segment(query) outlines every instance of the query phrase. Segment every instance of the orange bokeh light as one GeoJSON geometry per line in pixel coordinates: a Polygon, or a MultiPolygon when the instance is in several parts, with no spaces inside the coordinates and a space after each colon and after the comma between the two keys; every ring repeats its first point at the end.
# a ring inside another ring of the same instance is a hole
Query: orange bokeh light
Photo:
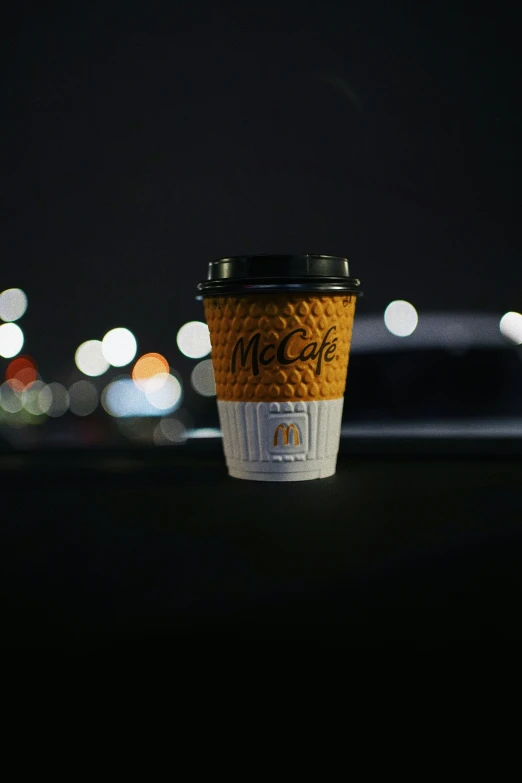
{"type": "Polygon", "coordinates": [[[136,385],[143,389],[150,387],[150,382],[158,376],[163,379],[169,372],[169,365],[166,359],[161,354],[155,353],[148,353],[139,358],[132,371],[132,378],[136,385]]]}
{"type": "Polygon", "coordinates": [[[25,356],[20,356],[10,362],[6,370],[6,381],[13,390],[20,391],[28,387],[35,382],[38,377],[36,363],[31,357],[25,356]]]}

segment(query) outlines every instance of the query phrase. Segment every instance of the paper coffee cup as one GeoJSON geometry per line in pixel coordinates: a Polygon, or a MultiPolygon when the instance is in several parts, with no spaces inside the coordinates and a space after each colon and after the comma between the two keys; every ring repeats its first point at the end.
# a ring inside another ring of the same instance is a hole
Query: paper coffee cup
{"type": "Polygon", "coordinates": [[[212,358],[225,454],[229,475],[238,478],[268,481],[293,481],[328,477],[335,473],[354,314],[359,281],[349,277],[347,259],[324,256],[252,256],[217,260],[210,264],[209,279],[200,285],[212,347],[212,358]]]}

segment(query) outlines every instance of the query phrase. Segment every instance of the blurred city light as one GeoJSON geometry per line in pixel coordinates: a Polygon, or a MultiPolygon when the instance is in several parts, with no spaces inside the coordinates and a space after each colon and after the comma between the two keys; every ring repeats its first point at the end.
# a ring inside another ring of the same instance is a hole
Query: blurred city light
{"type": "Polygon", "coordinates": [[[43,388],[40,389],[38,402],[40,409],[43,413],[48,413],[52,405],[53,399],[52,389],[47,385],[43,384],[43,388]]]}
{"type": "Polygon", "coordinates": [[[78,369],[85,375],[92,377],[100,376],[108,370],[110,365],[103,353],[102,346],[102,342],[98,340],[88,340],[80,345],[76,351],[75,356],[75,363],[78,369]]]}
{"type": "Polygon", "coordinates": [[[130,417],[126,418],[118,417],[117,424],[119,430],[126,438],[149,445],[153,438],[153,430],[156,425],[155,422],[151,424],[151,419],[147,417],[130,417]]]}
{"type": "Polygon", "coordinates": [[[205,323],[198,321],[192,321],[183,325],[179,330],[177,334],[177,344],[181,352],[186,356],[190,358],[197,359],[202,358],[210,353],[211,349],[210,337],[208,328],[205,323]]]}
{"type": "Polygon", "coordinates": [[[69,407],[72,413],[78,416],[86,416],[94,412],[98,404],[99,396],[96,388],[92,382],[82,380],[71,385],[69,389],[69,407]]]}
{"type": "Polygon", "coordinates": [[[395,300],[388,305],[384,314],[384,321],[387,328],[394,336],[405,337],[411,335],[416,329],[418,322],[418,315],[414,306],[408,302],[403,300],[395,300]]]}
{"type": "Polygon", "coordinates": [[[53,382],[42,388],[39,394],[39,404],[42,411],[51,417],[56,418],[64,414],[68,410],[69,404],[69,395],[67,389],[60,383],[53,382]]]}
{"type": "Polygon", "coordinates": [[[6,381],[7,385],[9,385],[12,390],[20,394],[24,391],[25,387],[23,383],[19,380],[15,378],[16,379],[10,379],[6,381]]]}
{"type": "Polygon", "coordinates": [[[174,418],[164,418],[159,422],[154,431],[153,439],[156,445],[164,445],[185,443],[188,437],[187,427],[180,421],[174,418]]]}
{"type": "Polygon", "coordinates": [[[24,337],[22,330],[16,323],[6,323],[1,325],[0,326],[0,356],[7,358],[11,358],[17,355],[23,347],[24,337]]]}
{"type": "Polygon", "coordinates": [[[135,357],[137,350],[137,343],[135,337],[128,329],[119,327],[111,330],[104,336],[102,343],[102,351],[105,358],[113,367],[122,367],[130,363],[135,357]]]}
{"type": "Polygon", "coordinates": [[[211,397],[216,395],[216,390],[214,373],[211,359],[207,359],[198,363],[193,369],[191,375],[191,383],[196,392],[203,396],[211,397]]]}
{"type": "Polygon", "coordinates": [[[45,388],[45,384],[41,380],[37,380],[21,393],[21,398],[24,409],[28,412],[34,415],[41,415],[45,413],[40,403],[40,393],[45,388]]]}
{"type": "Polygon", "coordinates": [[[21,394],[18,390],[14,390],[8,382],[5,382],[0,388],[0,405],[3,409],[5,411],[9,413],[17,413],[22,410],[23,406],[21,394]]]}
{"type": "Polygon", "coordinates": [[[222,437],[222,430],[218,428],[210,427],[202,427],[190,430],[189,437],[192,439],[197,439],[218,438],[222,437]]]}
{"type": "Polygon", "coordinates": [[[160,388],[155,390],[146,392],[146,396],[151,405],[161,411],[169,410],[173,410],[181,404],[182,392],[182,388],[180,383],[177,378],[170,374],[163,374],[166,376],[160,388]]]}
{"type": "Polygon", "coordinates": [[[166,381],[169,371],[169,365],[166,359],[161,354],[155,353],[148,353],[138,359],[132,371],[132,379],[141,390],[148,392],[152,392],[160,389],[166,381]]]}
{"type": "Polygon", "coordinates": [[[6,379],[10,386],[14,389],[18,387],[24,388],[36,381],[38,376],[34,360],[27,356],[23,356],[12,360],[9,364],[6,370],[6,379]]]}
{"type": "Polygon", "coordinates": [[[12,288],[3,291],[0,295],[0,319],[9,322],[15,321],[23,316],[27,308],[27,297],[23,290],[16,288],[12,288]]]}
{"type": "Polygon", "coordinates": [[[502,318],[500,322],[500,330],[502,334],[516,344],[522,344],[522,314],[515,312],[507,312],[502,318]]]}
{"type": "Polygon", "coordinates": [[[181,386],[178,380],[169,375],[163,387],[159,390],[150,394],[146,393],[137,386],[131,378],[119,378],[110,383],[103,391],[101,401],[106,412],[115,417],[127,417],[160,416],[174,411],[181,401],[181,386]]]}

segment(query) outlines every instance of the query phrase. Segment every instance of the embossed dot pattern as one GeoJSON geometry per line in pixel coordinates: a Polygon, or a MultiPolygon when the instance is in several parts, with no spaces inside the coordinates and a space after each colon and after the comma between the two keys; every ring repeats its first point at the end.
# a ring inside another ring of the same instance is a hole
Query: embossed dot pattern
{"type": "Polygon", "coordinates": [[[356,298],[346,294],[325,296],[276,294],[272,295],[254,294],[247,296],[206,297],[204,301],[205,313],[210,332],[217,398],[229,401],[319,400],[340,399],[344,393],[356,298]],[[240,351],[236,351],[236,369],[232,373],[232,358],[237,341],[242,337],[245,353],[249,342],[256,334],[260,336],[257,349],[259,372],[254,375],[252,358],[254,343],[246,357],[245,366],[241,366],[240,351]],[[274,355],[277,347],[286,336],[295,329],[305,330],[293,336],[287,343],[285,357],[297,359],[289,365],[282,365],[274,355]],[[319,375],[317,353],[329,329],[334,326],[322,353],[319,375]],[[264,366],[259,358],[272,359],[264,366]],[[274,346],[262,354],[263,348],[270,345],[274,346]]]}

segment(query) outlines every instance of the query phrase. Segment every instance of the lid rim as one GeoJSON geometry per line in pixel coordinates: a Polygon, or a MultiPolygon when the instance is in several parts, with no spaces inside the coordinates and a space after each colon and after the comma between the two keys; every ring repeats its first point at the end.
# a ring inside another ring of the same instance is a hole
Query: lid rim
{"type": "Polygon", "coordinates": [[[198,282],[197,288],[202,296],[223,295],[227,294],[284,292],[332,293],[349,293],[361,296],[360,281],[356,278],[316,278],[281,278],[277,279],[271,278],[251,279],[247,282],[240,279],[230,279],[198,282]]]}
{"type": "Polygon", "coordinates": [[[348,261],[347,257],[322,254],[261,254],[257,255],[248,255],[224,257],[216,259],[208,264],[208,281],[253,278],[280,278],[339,277],[346,278],[350,277],[348,261]]]}

